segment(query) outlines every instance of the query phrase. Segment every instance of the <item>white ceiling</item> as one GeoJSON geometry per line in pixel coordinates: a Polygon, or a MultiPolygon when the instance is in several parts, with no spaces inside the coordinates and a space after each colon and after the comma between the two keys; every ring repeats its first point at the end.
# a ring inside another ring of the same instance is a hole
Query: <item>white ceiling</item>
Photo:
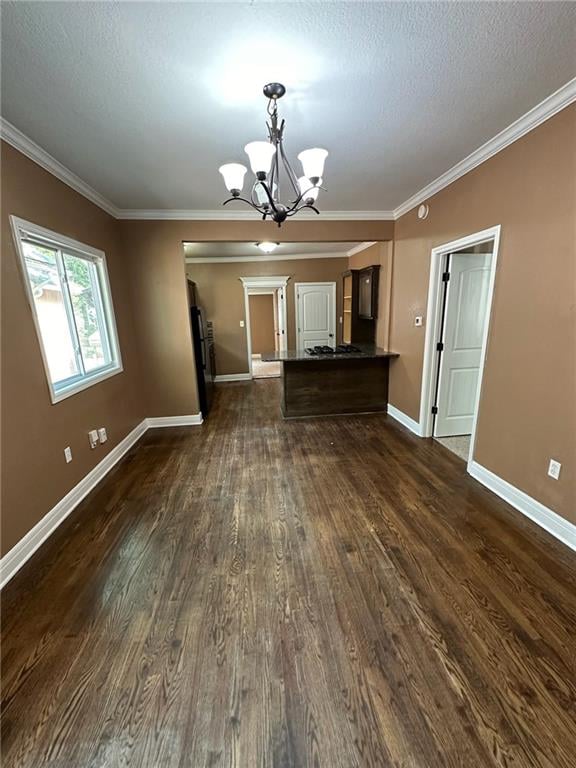
{"type": "Polygon", "coordinates": [[[390,211],[561,87],[576,74],[576,2],[297,2],[155,2],[19,2],[2,2],[2,116],[119,208],[217,210],[226,194],[217,168],[223,162],[244,160],[242,148],[247,141],[265,137],[265,100],[260,90],[267,81],[280,80],[289,88],[279,108],[287,121],[286,146],[290,158],[307,146],[324,145],[330,152],[319,207],[331,211],[390,211]]]}
{"type": "MultiPolygon", "coordinates": [[[[224,260],[232,258],[245,260],[249,258],[264,260],[270,260],[270,255],[264,254],[253,242],[191,242],[184,244],[184,251],[186,259],[220,259],[224,260]]],[[[323,256],[346,257],[349,251],[359,246],[359,242],[300,242],[294,243],[284,242],[279,244],[272,254],[274,260],[284,257],[297,256],[308,256],[313,257],[319,254],[323,256]]]]}

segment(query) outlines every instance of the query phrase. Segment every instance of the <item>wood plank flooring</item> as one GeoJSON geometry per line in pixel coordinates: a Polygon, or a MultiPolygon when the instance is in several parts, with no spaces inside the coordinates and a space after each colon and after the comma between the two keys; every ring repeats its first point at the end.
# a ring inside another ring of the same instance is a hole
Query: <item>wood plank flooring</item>
{"type": "Polygon", "coordinates": [[[3,599],[3,768],[84,768],[132,766],[139,768],[381,767],[412,768],[573,768],[576,764],[576,556],[468,477],[463,462],[435,441],[417,439],[383,414],[285,422],[279,416],[279,381],[264,381],[219,386],[214,412],[201,428],[151,430],[5,589],[3,599]]]}

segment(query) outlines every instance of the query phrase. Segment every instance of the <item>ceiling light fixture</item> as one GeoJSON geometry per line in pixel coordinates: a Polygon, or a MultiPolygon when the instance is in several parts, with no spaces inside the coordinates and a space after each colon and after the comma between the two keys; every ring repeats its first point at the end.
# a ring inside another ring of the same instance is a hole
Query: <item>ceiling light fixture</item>
{"type": "Polygon", "coordinates": [[[273,242],[259,242],[255,244],[260,250],[267,254],[272,253],[279,245],[279,243],[273,242]]]}
{"type": "Polygon", "coordinates": [[[240,197],[247,168],[238,162],[222,165],[219,169],[228,190],[232,195],[223,205],[238,199],[250,205],[262,215],[263,221],[269,217],[280,226],[286,218],[292,216],[304,208],[310,209],[319,214],[315,204],[322,181],[324,163],[329,151],[321,148],[314,148],[302,151],[298,156],[303,168],[303,176],[297,178],[284,152],[283,145],[284,119],[278,124],[277,100],[286,93],[285,86],[279,83],[271,83],[264,86],[263,93],[269,99],[267,110],[271,122],[267,123],[269,141],[252,141],[244,147],[249,159],[251,168],[256,177],[250,195],[250,199],[240,197]],[[280,162],[290,184],[294,198],[290,203],[284,204],[280,202],[280,162]]]}

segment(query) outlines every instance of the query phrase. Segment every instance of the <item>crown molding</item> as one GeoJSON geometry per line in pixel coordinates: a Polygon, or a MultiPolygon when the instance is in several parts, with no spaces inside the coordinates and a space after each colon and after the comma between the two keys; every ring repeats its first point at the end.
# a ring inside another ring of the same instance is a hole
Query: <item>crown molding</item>
{"type": "Polygon", "coordinates": [[[576,78],[574,78],[529,111],[498,134],[422,189],[394,210],[394,219],[397,219],[449,185],[537,127],[576,100],[576,78]]]}
{"type": "Polygon", "coordinates": [[[5,141],[80,194],[117,219],[119,211],[116,206],[71,171],[5,119],[0,116],[0,136],[5,141]]]}
{"type": "Polygon", "coordinates": [[[346,252],[346,256],[350,257],[359,253],[377,244],[377,241],[367,241],[358,244],[346,252]]]}
{"type": "Polygon", "coordinates": [[[256,254],[252,256],[228,256],[194,257],[190,256],[185,258],[185,263],[190,264],[223,263],[248,262],[258,262],[302,260],[347,258],[348,254],[345,250],[341,252],[302,254],[256,254]]]}
{"type": "MultiPolygon", "coordinates": [[[[498,134],[411,197],[392,211],[321,211],[321,219],[329,221],[392,221],[396,220],[543,123],[576,100],[576,79],[575,77],[498,134]]],[[[1,138],[76,191],[117,219],[130,220],[254,221],[254,213],[249,210],[196,210],[174,209],[120,209],[85,182],[5,119],[0,116],[0,132],[1,138]]],[[[312,220],[316,214],[304,212],[299,220],[312,220]]]]}
{"type": "MultiPolygon", "coordinates": [[[[258,220],[252,210],[194,210],[172,209],[118,209],[116,217],[123,220],[179,220],[222,221],[242,221],[246,220],[253,221],[258,220]]],[[[321,211],[319,219],[324,220],[353,221],[353,220],[368,221],[381,220],[394,221],[394,211],[321,211]]],[[[301,212],[298,220],[317,220],[317,214],[301,212]]]]}

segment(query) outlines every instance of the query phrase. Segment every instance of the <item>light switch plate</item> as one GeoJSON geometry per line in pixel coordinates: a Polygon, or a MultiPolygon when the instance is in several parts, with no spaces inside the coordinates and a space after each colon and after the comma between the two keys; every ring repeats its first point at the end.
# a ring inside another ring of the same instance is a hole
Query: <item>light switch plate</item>
{"type": "Polygon", "coordinates": [[[245,322],[244,320],[240,320],[240,327],[243,328],[245,327],[245,322]]]}
{"type": "Polygon", "coordinates": [[[100,443],[105,443],[107,440],[107,433],[106,428],[103,427],[98,429],[98,435],[100,443]]]}
{"type": "Polygon", "coordinates": [[[423,324],[423,317],[421,316],[416,316],[414,320],[414,325],[417,327],[421,327],[423,324]]]}
{"type": "Polygon", "coordinates": [[[93,429],[95,430],[90,430],[88,433],[89,443],[91,448],[93,449],[98,445],[99,439],[97,430],[93,429]]]}
{"type": "Polygon", "coordinates": [[[558,480],[561,468],[561,463],[555,460],[551,459],[549,463],[548,475],[554,479],[558,480]]]}
{"type": "Polygon", "coordinates": [[[69,446],[64,449],[64,452],[66,463],[70,463],[72,460],[72,452],[70,447],[69,446]]]}

